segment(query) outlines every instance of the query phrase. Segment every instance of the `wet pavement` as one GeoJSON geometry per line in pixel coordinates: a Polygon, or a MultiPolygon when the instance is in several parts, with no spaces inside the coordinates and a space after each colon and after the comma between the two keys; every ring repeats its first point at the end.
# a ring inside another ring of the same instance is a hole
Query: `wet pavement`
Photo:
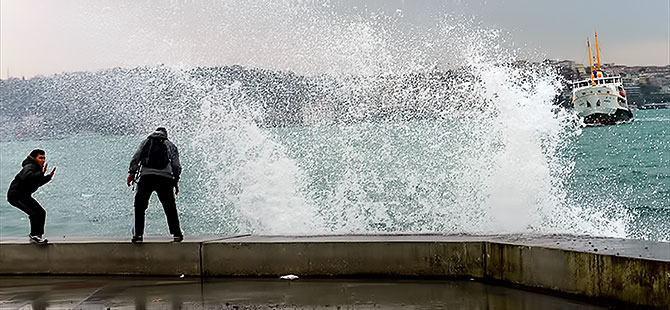
{"type": "Polygon", "coordinates": [[[206,279],[183,277],[168,278],[130,277],[89,277],[1,276],[0,281],[0,309],[504,309],[609,309],[604,306],[517,289],[469,280],[359,279],[299,279],[291,281],[265,278],[210,278],[206,279]]]}

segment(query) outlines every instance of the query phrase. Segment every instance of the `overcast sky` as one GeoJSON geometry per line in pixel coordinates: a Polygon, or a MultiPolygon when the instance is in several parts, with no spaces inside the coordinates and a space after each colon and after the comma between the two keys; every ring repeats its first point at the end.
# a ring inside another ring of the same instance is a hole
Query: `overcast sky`
{"type": "MultiPolygon", "coordinates": [[[[0,0],[0,77],[27,77],[77,71],[96,71],[104,68],[166,65],[180,67],[227,65],[236,64],[317,74],[321,68],[352,65],[342,60],[341,50],[354,53],[357,58],[376,57],[386,49],[395,50],[387,56],[392,58],[402,54],[403,49],[414,52],[434,42],[453,42],[459,38],[443,38],[446,24],[469,20],[473,28],[499,30],[505,42],[520,51],[519,57],[534,60],[545,58],[574,60],[587,63],[585,40],[598,30],[603,62],[631,65],[670,65],[670,0],[623,1],[619,0],[562,1],[526,0],[485,1],[469,0],[424,1],[418,0],[337,1],[283,0],[220,1],[212,0],[136,0],[132,1],[90,0],[0,0]],[[355,54],[367,46],[367,53],[355,54]]],[[[436,58],[449,57],[434,47],[422,52],[436,58]]]]}

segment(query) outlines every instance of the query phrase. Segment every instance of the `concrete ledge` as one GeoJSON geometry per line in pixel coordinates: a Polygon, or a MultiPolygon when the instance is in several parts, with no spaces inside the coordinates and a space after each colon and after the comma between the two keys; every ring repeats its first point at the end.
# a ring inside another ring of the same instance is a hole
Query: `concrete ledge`
{"type": "Polygon", "coordinates": [[[276,276],[292,273],[301,276],[457,277],[470,277],[500,281],[524,286],[645,306],[670,308],[670,243],[577,236],[543,236],[513,235],[474,236],[452,235],[350,235],[346,236],[236,236],[188,238],[182,243],[172,243],[166,238],[149,238],[141,245],[132,244],[125,238],[67,238],[56,240],[45,246],[29,244],[25,238],[0,238],[0,274],[65,274],[98,275],[105,274],[171,276],[182,274],[196,276],[276,276]]]}
{"type": "Polygon", "coordinates": [[[92,238],[87,241],[73,240],[61,240],[42,246],[26,242],[14,243],[0,242],[0,274],[20,275],[31,274],[79,274],[102,275],[173,275],[177,274],[200,275],[200,243],[189,243],[179,244],[164,242],[154,242],[150,241],[140,245],[130,243],[126,237],[122,240],[92,238]]]}
{"type": "Polygon", "coordinates": [[[487,278],[527,286],[604,299],[622,301],[634,304],[662,307],[670,307],[670,262],[590,253],[512,244],[487,243],[487,278]]]}
{"type": "Polygon", "coordinates": [[[260,242],[252,240],[237,241],[231,240],[218,242],[205,243],[203,249],[203,274],[207,276],[275,276],[291,273],[307,276],[464,276],[483,277],[485,273],[484,254],[485,244],[481,242],[398,242],[376,241],[340,242],[325,241],[321,242],[291,242],[286,240],[274,242],[260,242]]]}

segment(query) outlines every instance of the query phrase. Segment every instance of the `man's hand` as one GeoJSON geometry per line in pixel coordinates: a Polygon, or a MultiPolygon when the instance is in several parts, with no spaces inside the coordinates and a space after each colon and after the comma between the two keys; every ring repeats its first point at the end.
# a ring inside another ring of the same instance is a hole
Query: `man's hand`
{"type": "Polygon", "coordinates": [[[126,182],[128,187],[130,187],[133,181],[133,178],[131,174],[128,174],[126,182]]]}
{"type": "Polygon", "coordinates": [[[176,183],[175,186],[175,195],[178,195],[180,190],[179,185],[179,183],[176,183]]]}
{"type": "Polygon", "coordinates": [[[54,167],[53,169],[49,174],[52,178],[55,174],[56,170],[57,167],[54,167]]]}
{"type": "Polygon", "coordinates": [[[42,168],[42,172],[43,174],[46,173],[48,165],[49,164],[45,163],[42,168]]]}

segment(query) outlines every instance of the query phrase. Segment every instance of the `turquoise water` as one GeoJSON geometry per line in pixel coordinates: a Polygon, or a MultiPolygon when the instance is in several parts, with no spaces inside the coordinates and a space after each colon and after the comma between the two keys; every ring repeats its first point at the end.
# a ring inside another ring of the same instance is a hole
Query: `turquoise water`
{"type": "MultiPolygon", "coordinates": [[[[544,161],[531,156],[517,156],[500,170],[511,173],[490,173],[500,153],[496,144],[489,145],[468,127],[460,131],[453,122],[420,121],[308,127],[235,129],[233,133],[246,138],[234,141],[231,134],[204,137],[174,132],[172,139],[180,149],[184,171],[177,201],[183,229],[187,235],[204,235],[242,233],[271,234],[386,233],[410,232],[462,233],[523,232],[591,234],[668,241],[670,233],[670,148],[668,141],[670,110],[636,111],[635,122],[615,126],[574,129],[559,149],[556,173],[534,175],[518,163],[530,163],[529,167],[542,166],[544,161]],[[500,184],[533,183],[552,183],[551,188],[533,187],[495,189],[500,184]]],[[[45,148],[49,165],[59,167],[55,179],[34,194],[48,212],[46,234],[52,238],[68,235],[129,236],[132,216],[133,190],[124,185],[129,160],[143,136],[72,136],[67,138],[35,141],[6,141],[0,143],[0,236],[25,236],[29,230],[26,215],[6,203],[6,191],[23,158],[33,148],[45,148]]],[[[146,235],[167,235],[168,229],[162,209],[154,195],[147,213],[146,235]]]]}
{"type": "Polygon", "coordinates": [[[584,128],[582,134],[576,137],[570,150],[575,162],[575,169],[568,181],[571,185],[569,192],[572,197],[581,204],[600,208],[611,216],[629,216],[626,230],[629,237],[637,238],[670,240],[670,110],[643,110],[635,112],[636,120],[632,123],[615,126],[584,128]]]}

